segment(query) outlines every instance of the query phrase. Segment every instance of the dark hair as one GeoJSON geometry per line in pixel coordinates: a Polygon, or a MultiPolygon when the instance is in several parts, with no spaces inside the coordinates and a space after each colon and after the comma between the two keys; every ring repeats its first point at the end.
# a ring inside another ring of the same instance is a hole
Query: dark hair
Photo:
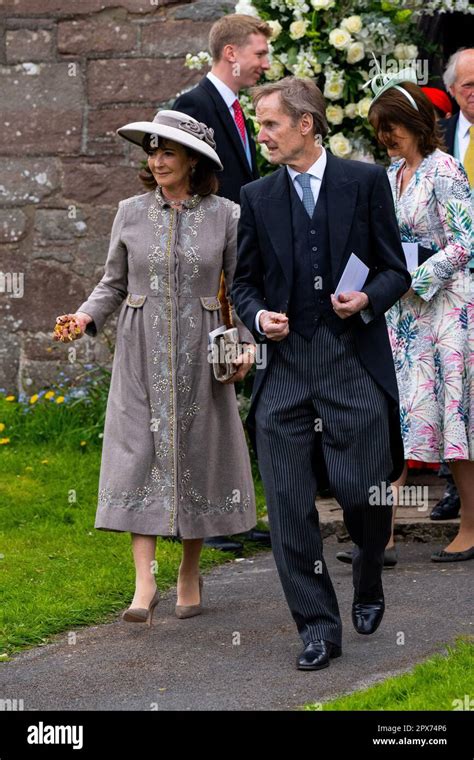
{"type": "Polygon", "coordinates": [[[290,116],[294,125],[306,112],[313,116],[313,133],[324,138],[328,132],[328,126],[326,118],[326,107],[323,95],[313,79],[288,76],[278,81],[267,83],[253,87],[250,91],[255,108],[262,98],[275,93],[279,93],[281,102],[282,110],[290,116]]]}
{"type": "MultiPolygon", "coordinates": [[[[186,146],[181,146],[185,149],[188,156],[198,159],[195,170],[189,177],[189,190],[191,194],[197,194],[203,197],[209,195],[217,193],[219,184],[214,163],[208,158],[186,146]]],[[[160,147],[163,142],[168,142],[165,138],[158,137],[146,134],[143,140],[142,147],[149,156],[160,147]],[[153,137],[153,145],[150,144],[153,137]]],[[[147,190],[154,190],[157,186],[156,180],[147,164],[146,163],[139,173],[139,178],[147,190]]]]}
{"type": "Polygon", "coordinates": [[[442,133],[438,125],[433,104],[417,84],[409,82],[403,82],[399,85],[413,97],[418,109],[416,110],[405,95],[394,87],[390,88],[379,97],[371,106],[369,110],[368,119],[374,129],[378,141],[386,147],[391,147],[390,133],[395,126],[403,126],[415,137],[419,151],[424,158],[438,148],[446,152],[446,147],[443,141],[442,133]]]}

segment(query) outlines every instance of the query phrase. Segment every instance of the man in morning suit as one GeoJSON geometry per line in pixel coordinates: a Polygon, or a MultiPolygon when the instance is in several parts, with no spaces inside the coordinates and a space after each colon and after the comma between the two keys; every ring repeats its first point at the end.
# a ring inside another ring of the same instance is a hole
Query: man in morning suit
{"type": "Polygon", "coordinates": [[[474,48],[459,50],[452,55],[448,62],[443,78],[447,89],[458,104],[460,109],[458,113],[448,119],[440,120],[439,124],[443,130],[446,144],[449,153],[460,161],[464,166],[470,182],[471,188],[474,189],[474,48]]]}
{"type": "MultiPolygon", "coordinates": [[[[262,75],[269,68],[267,40],[271,37],[271,29],[262,19],[242,14],[231,14],[222,17],[212,25],[209,37],[209,48],[213,61],[211,70],[196,87],[178,97],[172,108],[190,115],[213,129],[216,149],[224,168],[219,174],[219,194],[240,204],[240,190],[243,185],[259,177],[254,139],[238,99],[239,91],[256,84],[262,75]]],[[[222,550],[238,552],[242,550],[242,543],[223,535],[205,539],[205,545],[222,550]]],[[[269,532],[253,529],[243,536],[266,546],[270,545],[269,532]]],[[[219,296],[225,313],[226,308],[225,289],[221,281],[219,296]]]]}
{"type": "Polygon", "coordinates": [[[320,144],[327,132],[324,98],[313,80],[288,77],[252,90],[260,129],[258,140],[266,144],[272,163],[284,165],[271,175],[242,187],[238,258],[232,293],[237,313],[258,340],[267,343],[267,367],[257,370],[247,426],[257,454],[267,500],[273,551],[283,589],[305,649],[296,662],[300,670],[319,670],[341,654],[341,622],[335,593],[323,558],[322,543],[315,501],[317,487],[314,463],[316,430],[322,429],[322,449],[331,488],[343,510],[346,526],[354,542],[352,621],[359,634],[371,634],[378,628],[384,612],[382,573],[384,551],[391,529],[391,481],[398,477],[403,467],[403,446],[400,432],[397,383],[384,314],[409,288],[411,279],[406,267],[388,179],[382,166],[334,158],[320,144]],[[352,252],[370,268],[362,290],[332,295],[352,252]]]}
{"type": "Polygon", "coordinates": [[[190,115],[213,129],[217,152],[225,170],[218,175],[220,181],[219,194],[239,204],[241,186],[259,177],[257,165],[255,143],[239,102],[238,97],[240,91],[256,84],[262,75],[269,67],[267,41],[272,33],[270,28],[262,19],[240,14],[235,14],[221,17],[211,28],[209,38],[209,49],[213,60],[211,70],[192,90],[179,95],[172,108],[190,115]]]}

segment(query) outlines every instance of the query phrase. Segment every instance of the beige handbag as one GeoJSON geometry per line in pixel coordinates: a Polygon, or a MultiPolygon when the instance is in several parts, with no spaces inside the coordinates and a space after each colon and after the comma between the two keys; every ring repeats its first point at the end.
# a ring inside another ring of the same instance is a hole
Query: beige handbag
{"type": "Polygon", "coordinates": [[[228,329],[224,325],[209,333],[209,360],[212,364],[214,376],[217,381],[222,382],[231,378],[237,370],[234,360],[239,356],[240,352],[238,328],[234,327],[228,329]]]}

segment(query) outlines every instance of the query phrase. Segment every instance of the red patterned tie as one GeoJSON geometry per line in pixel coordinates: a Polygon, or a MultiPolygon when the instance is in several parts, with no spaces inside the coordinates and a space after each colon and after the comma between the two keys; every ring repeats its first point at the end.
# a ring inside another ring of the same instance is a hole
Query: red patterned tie
{"type": "Polygon", "coordinates": [[[232,105],[234,113],[235,122],[238,128],[243,140],[244,144],[246,144],[246,131],[244,117],[242,109],[238,99],[236,99],[232,105]]]}

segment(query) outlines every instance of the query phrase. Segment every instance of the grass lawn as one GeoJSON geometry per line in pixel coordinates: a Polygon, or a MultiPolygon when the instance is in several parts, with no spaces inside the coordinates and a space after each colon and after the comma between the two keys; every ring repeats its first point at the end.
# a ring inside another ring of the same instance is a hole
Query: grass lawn
{"type": "MultiPolygon", "coordinates": [[[[134,569],[129,534],[100,531],[93,527],[96,508],[101,446],[55,445],[29,443],[1,446],[0,499],[0,586],[2,590],[0,628],[0,655],[6,656],[25,647],[43,644],[50,635],[82,625],[91,625],[113,619],[115,613],[129,604],[134,592],[134,569]]],[[[181,555],[181,544],[157,539],[157,581],[159,588],[163,590],[175,584],[181,555]]],[[[202,570],[229,560],[229,554],[204,549],[202,556],[202,570]]],[[[259,513],[263,513],[264,497],[259,482],[257,486],[259,513]]]]}
{"type": "Polygon", "coordinates": [[[304,710],[341,711],[381,710],[385,711],[396,710],[414,711],[470,709],[464,705],[474,698],[474,639],[459,639],[454,647],[447,647],[447,655],[437,654],[426,661],[415,666],[410,672],[389,679],[367,689],[320,704],[305,705],[304,710]]]}
{"type": "MultiPolygon", "coordinates": [[[[107,385],[107,377],[92,384],[87,397],[42,396],[21,401],[0,396],[0,585],[1,592],[0,661],[25,648],[46,643],[53,634],[114,619],[118,611],[129,604],[134,592],[134,569],[129,534],[99,531],[94,528],[101,449],[100,442],[107,385]]],[[[453,710],[453,701],[474,695],[474,643],[462,640],[444,656],[436,656],[407,673],[360,692],[324,703],[303,706],[306,710],[453,710]]],[[[157,584],[164,591],[175,583],[181,556],[181,544],[157,539],[157,584]]],[[[230,559],[226,553],[203,549],[201,565],[203,570],[230,559]]],[[[265,513],[265,501],[261,481],[256,477],[257,514],[261,518],[265,513]]],[[[247,543],[245,554],[256,553],[258,546],[247,543]]]]}

